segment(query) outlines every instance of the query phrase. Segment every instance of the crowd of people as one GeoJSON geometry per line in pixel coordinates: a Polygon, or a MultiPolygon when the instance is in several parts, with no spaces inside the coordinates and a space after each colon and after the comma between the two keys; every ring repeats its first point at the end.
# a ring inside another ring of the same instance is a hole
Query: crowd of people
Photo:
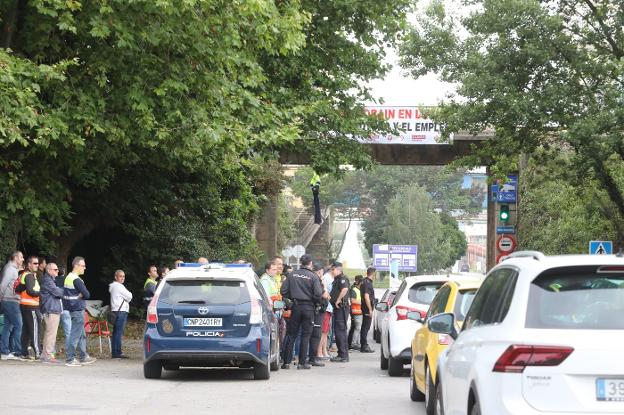
{"type": "MultiPolygon", "coordinates": [[[[375,352],[368,346],[367,338],[371,325],[375,298],[373,283],[376,273],[375,268],[368,268],[366,276],[356,275],[352,285],[339,262],[333,261],[326,266],[313,262],[311,255],[302,255],[297,271],[285,264],[280,256],[273,257],[265,266],[260,281],[271,302],[284,301],[285,308],[277,312],[280,328],[282,369],[289,369],[294,359],[298,369],[308,369],[314,366],[324,366],[323,361],[349,362],[349,350],[358,350],[363,353],[375,352]],[[337,352],[336,356],[330,357],[330,351],[337,352]]],[[[86,260],[78,255],[72,261],[72,270],[66,276],[62,266],[38,256],[24,257],[21,251],[15,251],[0,272],[0,310],[5,318],[0,340],[0,359],[61,364],[57,350],[57,333],[60,326],[64,335],[63,348],[66,366],[75,367],[91,364],[97,360],[88,354],[85,327],[86,300],[92,297],[82,278],[86,269],[86,260]]],[[[127,322],[133,295],[125,286],[125,272],[120,269],[114,272],[113,280],[109,285],[110,300],[109,321],[114,324],[111,339],[111,357],[115,359],[127,359],[122,350],[122,340],[127,322]]],[[[160,280],[169,272],[169,268],[150,265],[147,269],[147,277],[143,285],[142,306],[147,307],[152,299],[160,280]]],[[[208,265],[208,258],[200,257],[196,262],[208,265]]],[[[182,261],[177,259],[173,266],[177,268],[182,261]]]]}
{"type": "Polygon", "coordinates": [[[298,369],[309,369],[313,366],[324,367],[324,360],[335,362],[349,362],[349,350],[358,350],[363,353],[373,353],[367,342],[368,333],[371,326],[375,297],[373,283],[376,273],[375,268],[367,268],[366,276],[356,275],[352,286],[340,262],[334,261],[325,267],[313,261],[311,255],[303,255],[300,259],[300,268],[295,270],[284,265],[281,257],[277,256],[265,265],[265,270],[260,279],[262,286],[272,302],[283,301],[286,306],[285,310],[279,313],[282,343],[282,369],[289,369],[294,359],[298,369]],[[337,354],[331,358],[330,352],[334,343],[337,354]]]}

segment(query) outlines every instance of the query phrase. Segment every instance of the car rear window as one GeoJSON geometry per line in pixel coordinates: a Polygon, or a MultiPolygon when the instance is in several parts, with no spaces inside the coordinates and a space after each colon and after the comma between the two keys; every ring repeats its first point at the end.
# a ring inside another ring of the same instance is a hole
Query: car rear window
{"type": "Polygon", "coordinates": [[[526,328],[552,329],[619,330],[624,329],[624,274],[610,273],[599,273],[597,267],[584,267],[580,269],[566,269],[550,271],[539,276],[532,282],[529,293],[526,324],[526,328]]]}
{"type": "Polygon", "coordinates": [[[231,304],[236,305],[250,301],[249,293],[244,281],[219,280],[175,280],[173,281],[166,281],[162,291],[158,300],[171,304],[192,304],[225,305],[231,304]]]}
{"type": "Polygon", "coordinates": [[[472,290],[464,290],[458,292],[456,298],[453,312],[455,316],[456,321],[464,321],[466,315],[473,301],[477,291],[476,289],[472,290]]]}
{"type": "Polygon", "coordinates": [[[411,287],[408,292],[408,298],[410,302],[421,304],[430,305],[434,298],[438,290],[444,283],[442,282],[437,282],[435,283],[426,283],[416,284],[411,287]]]}

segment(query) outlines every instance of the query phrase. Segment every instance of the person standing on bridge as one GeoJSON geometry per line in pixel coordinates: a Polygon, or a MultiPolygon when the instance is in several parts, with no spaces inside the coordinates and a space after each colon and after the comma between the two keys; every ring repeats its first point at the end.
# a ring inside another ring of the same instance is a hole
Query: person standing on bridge
{"type": "Polygon", "coordinates": [[[301,269],[292,272],[282,285],[281,290],[282,297],[290,299],[293,303],[292,314],[288,323],[285,358],[282,369],[289,369],[292,359],[292,355],[294,344],[300,329],[302,333],[297,369],[310,369],[311,367],[306,361],[310,339],[313,327],[315,304],[319,303],[323,292],[320,281],[317,275],[312,270],[312,256],[305,254],[300,259],[301,269]]]}

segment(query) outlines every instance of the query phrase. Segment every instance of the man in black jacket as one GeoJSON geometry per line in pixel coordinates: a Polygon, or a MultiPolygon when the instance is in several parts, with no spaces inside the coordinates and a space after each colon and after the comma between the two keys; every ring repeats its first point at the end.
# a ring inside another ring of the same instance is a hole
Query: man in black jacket
{"type": "Polygon", "coordinates": [[[349,281],[342,272],[342,264],[339,262],[334,262],[331,267],[341,272],[335,277],[330,295],[330,301],[334,309],[333,323],[334,333],[338,350],[338,355],[330,359],[333,362],[349,362],[348,347],[347,323],[350,312],[350,306],[348,293],[349,291],[349,281]]]}
{"type": "Polygon", "coordinates": [[[301,343],[297,368],[300,369],[310,369],[311,367],[306,361],[310,339],[313,327],[315,306],[320,303],[323,292],[319,278],[312,269],[312,257],[309,255],[303,255],[300,259],[301,268],[292,272],[290,276],[283,283],[281,289],[281,295],[293,302],[292,313],[287,325],[287,338],[285,348],[285,358],[281,369],[289,369],[292,358],[294,343],[301,328],[301,343]]]}

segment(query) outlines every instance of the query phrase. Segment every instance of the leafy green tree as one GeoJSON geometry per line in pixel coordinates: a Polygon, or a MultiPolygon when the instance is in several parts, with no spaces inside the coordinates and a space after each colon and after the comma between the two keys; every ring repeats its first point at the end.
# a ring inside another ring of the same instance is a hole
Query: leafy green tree
{"type": "Polygon", "coordinates": [[[386,224],[383,230],[383,240],[388,243],[393,244],[418,245],[418,269],[420,273],[436,272],[452,266],[465,252],[467,244],[464,236],[459,230],[456,222],[446,215],[442,216],[434,211],[431,197],[427,194],[426,189],[417,185],[409,185],[400,189],[387,206],[386,224]]]}
{"type": "Polygon", "coordinates": [[[439,73],[443,80],[457,84],[457,96],[449,100],[441,107],[437,117],[448,124],[448,131],[465,131],[476,132],[491,129],[493,134],[483,149],[464,161],[470,165],[489,165],[496,176],[518,168],[518,155],[522,153],[530,156],[541,149],[571,150],[575,157],[575,163],[568,166],[594,181],[607,195],[615,213],[610,219],[619,222],[619,239],[623,237],[621,221],[624,216],[624,143],[624,109],[622,105],[622,80],[624,76],[624,7],[621,2],[605,0],[558,0],[545,2],[536,0],[480,1],[464,1],[466,8],[457,13],[446,9],[443,0],[434,0],[429,3],[402,47],[402,64],[416,76],[431,72],[439,73]]]}

